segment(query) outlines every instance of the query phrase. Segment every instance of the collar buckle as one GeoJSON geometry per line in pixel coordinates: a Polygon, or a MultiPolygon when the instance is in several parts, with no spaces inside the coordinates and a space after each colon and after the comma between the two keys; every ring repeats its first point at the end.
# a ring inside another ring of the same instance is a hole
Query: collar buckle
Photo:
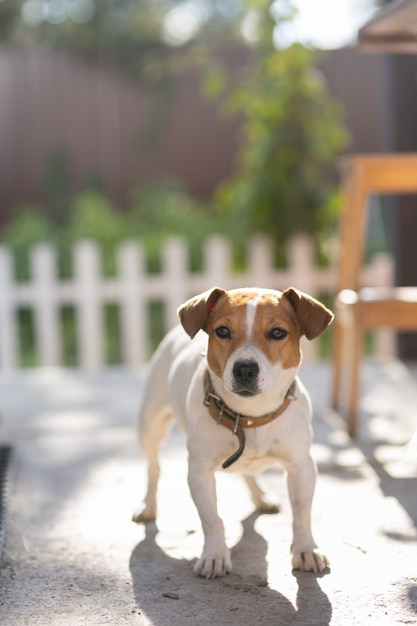
{"type": "Polygon", "coordinates": [[[221,422],[224,412],[226,406],[223,400],[218,396],[210,392],[206,392],[204,398],[203,402],[204,406],[209,407],[213,406],[217,411],[216,422],[218,426],[221,422]]]}
{"type": "Polygon", "coordinates": [[[236,414],[235,421],[233,428],[233,433],[236,434],[239,426],[239,421],[242,416],[241,414],[236,414]]]}
{"type": "Polygon", "coordinates": [[[209,407],[211,404],[212,395],[210,392],[206,392],[204,398],[203,402],[204,406],[209,407]]]}

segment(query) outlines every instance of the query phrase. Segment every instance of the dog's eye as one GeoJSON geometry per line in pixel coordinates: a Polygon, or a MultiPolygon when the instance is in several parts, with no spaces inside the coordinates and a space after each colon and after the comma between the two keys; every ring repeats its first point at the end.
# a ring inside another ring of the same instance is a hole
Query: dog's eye
{"type": "Polygon", "coordinates": [[[287,331],[281,328],[277,327],[270,329],[269,336],[269,338],[278,341],[282,340],[288,335],[287,331]]]}
{"type": "Polygon", "coordinates": [[[223,325],[215,329],[215,332],[218,337],[222,339],[227,339],[231,338],[231,334],[230,330],[227,326],[223,325]]]}

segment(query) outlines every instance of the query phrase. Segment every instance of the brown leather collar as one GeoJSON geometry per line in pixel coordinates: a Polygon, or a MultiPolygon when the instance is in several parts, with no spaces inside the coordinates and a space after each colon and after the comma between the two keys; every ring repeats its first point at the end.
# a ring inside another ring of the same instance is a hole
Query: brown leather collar
{"type": "Polygon", "coordinates": [[[296,399],[295,395],[296,383],[294,380],[287,392],[283,403],[274,411],[258,417],[253,417],[242,415],[237,413],[227,406],[221,398],[215,394],[210,375],[207,369],[204,375],[204,405],[208,407],[209,413],[214,420],[219,424],[221,424],[233,432],[239,438],[239,449],[221,465],[225,469],[238,460],[243,452],[246,439],[244,429],[260,427],[271,422],[281,415],[287,408],[292,400],[296,399]]]}

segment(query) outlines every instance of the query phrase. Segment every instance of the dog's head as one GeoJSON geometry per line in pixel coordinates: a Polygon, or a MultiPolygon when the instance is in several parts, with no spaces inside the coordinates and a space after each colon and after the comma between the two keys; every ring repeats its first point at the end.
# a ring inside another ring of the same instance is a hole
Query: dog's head
{"type": "Polygon", "coordinates": [[[296,370],[301,362],[300,338],[304,335],[310,340],[319,336],[327,327],[333,319],[333,314],[322,304],[312,297],[291,287],[283,292],[260,289],[243,289],[228,291],[218,288],[214,288],[187,301],[179,309],[180,320],[186,332],[193,338],[200,329],[204,330],[209,336],[207,358],[208,366],[213,374],[219,378],[227,391],[243,397],[255,396],[270,390],[283,370],[296,370]]]}

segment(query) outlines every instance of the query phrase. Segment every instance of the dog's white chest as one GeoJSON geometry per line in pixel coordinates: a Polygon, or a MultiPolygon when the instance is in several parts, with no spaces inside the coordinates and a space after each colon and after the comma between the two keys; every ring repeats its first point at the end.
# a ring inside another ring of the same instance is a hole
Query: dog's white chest
{"type": "MultiPolygon", "coordinates": [[[[278,463],[285,465],[289,462],[295,461],[309,450],[312,438],[311,427],[311,409],[309,400],[301,383],[298,381],[297,400],[290,404],[289,408],[271,424],[252,429],[245,429],[245,448],[241,458],[229,469],[244,473],[256,474],[278,463]]],[[[229,437],[229,444],[236,448],[238,438],[234,437],[231,441],[229,437]]]]}
{"type": "MultiPolygon", "coordinates": [[[[261,429],[251,429],[245,431],[246,438],[244,451],[239,460],[230,467],[230,470],[250,474],[256,474],[278,463],[281,458],[281,447],[279,441],[273,436],[271,436],[270,429],[259,428],[261,429]]],[[[234,438],[231,443],[236,447],[238,438],[234,438]]]]}

